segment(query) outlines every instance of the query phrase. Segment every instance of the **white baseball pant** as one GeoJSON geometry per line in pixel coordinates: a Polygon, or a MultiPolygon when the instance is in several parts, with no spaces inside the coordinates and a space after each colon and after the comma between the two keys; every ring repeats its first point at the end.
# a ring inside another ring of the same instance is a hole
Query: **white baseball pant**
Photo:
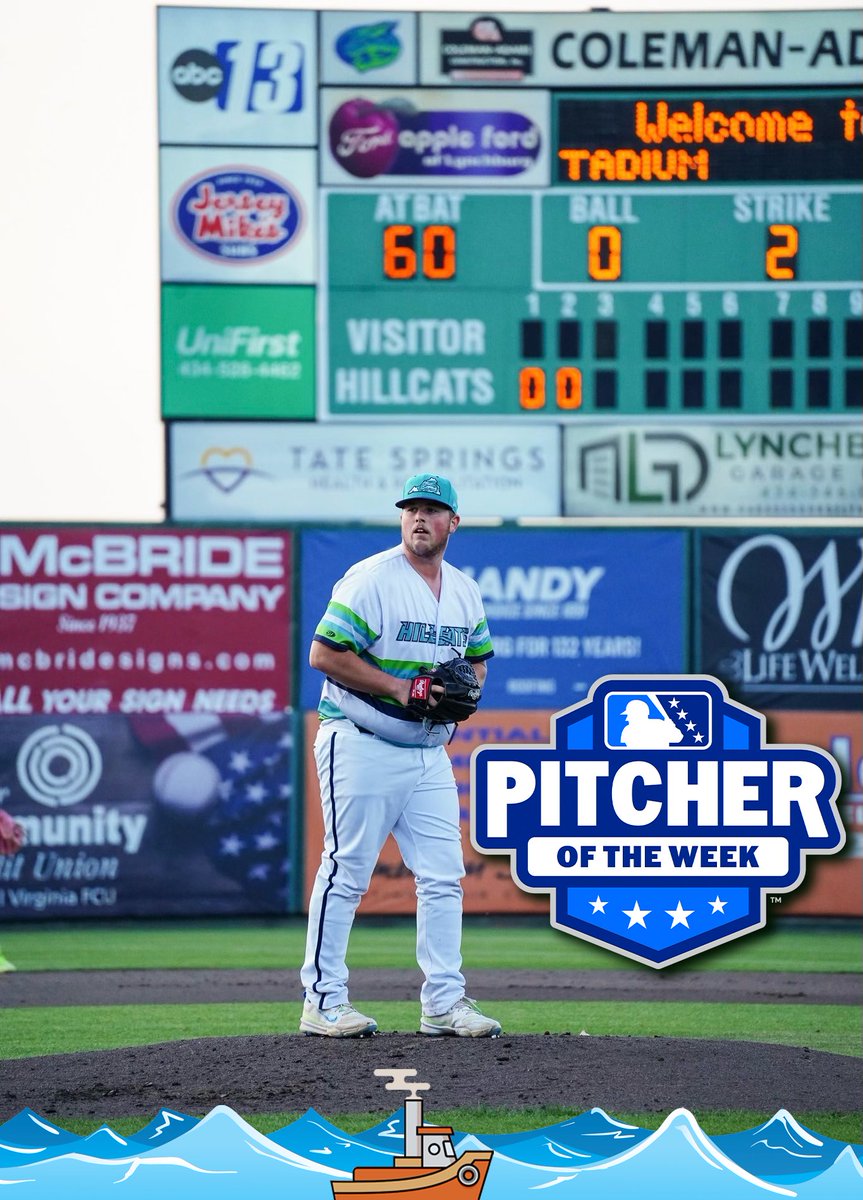
{"type": "Polygon", "coordinates": [[[306,952],[301,977],[306,996],[325,1009],[348,1001],[347,947],[356,909],[367,889],[386,838],[392,831],[406,866],[415,875],[417,899],[417,961],[425,977],[420,996],[423,1013],[437,1015],[447,1011],[464,995],[465,981],[460,969],[464,866],[460,836],[458,795],[450,762],[444,747],[401,747],[361,731],[345,719],[323,721],[314,748],[320,785],[325,831],[323,853],[310,900],[306,952]]]}

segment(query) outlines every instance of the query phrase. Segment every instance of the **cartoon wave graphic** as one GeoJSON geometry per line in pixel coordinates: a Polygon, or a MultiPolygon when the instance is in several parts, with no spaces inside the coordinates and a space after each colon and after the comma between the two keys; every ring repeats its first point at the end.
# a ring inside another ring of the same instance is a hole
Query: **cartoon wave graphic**
{"type": "MultiPolygon", "coordinates": [[[[332,1180],[349,1179],[355,1166],[380,1165],[402,1151],[403,1125],[401,1112],[359,1134],[347,1134],[311,1108],[297,1120],[266,1137],[227,1106],[218,1106],[201,1119],[163,1109],[135,1135],[119,1135],[105,1124],[87,1137],[76,1136],[27,1108],[0,1126],[0,1189],[13,1185],[16,1200],[56,1200],[57,1195],[87,1196],[89,1200],[153,1200],[218,1200],[243,1194],[266,1198],[298,1194],[305,1200],[332,1200],[332,1180]]],[[[757,1128],[710,1138],[686,1109],[675,1110],[656,1132],[621,1123],[597,1108],[543,1129],[500,1135],[455,1134],[456,1152],[490,1148],[494,1153],[482,1200],[520,1200],[536,1191],[559,1200],[618,1200],[622,1195],[647,1200],[772,1200],[857,1200],[863,1193],[863,1145],[843,1143],[808,1130],[783,1109],[757,1128]]]]}

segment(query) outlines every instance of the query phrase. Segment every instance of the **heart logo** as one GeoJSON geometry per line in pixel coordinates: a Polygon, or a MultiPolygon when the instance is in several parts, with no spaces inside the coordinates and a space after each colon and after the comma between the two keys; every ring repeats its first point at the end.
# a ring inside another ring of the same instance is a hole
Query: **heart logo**
{"type": "Polygon", "coordinates": [[[226,494],[232,492],[252,473],[253,461],[251,454],[245,448],[239,447],[226,448],[210,447],[203,453],[201,460],[201,471],[220,490],[226,494]]]}

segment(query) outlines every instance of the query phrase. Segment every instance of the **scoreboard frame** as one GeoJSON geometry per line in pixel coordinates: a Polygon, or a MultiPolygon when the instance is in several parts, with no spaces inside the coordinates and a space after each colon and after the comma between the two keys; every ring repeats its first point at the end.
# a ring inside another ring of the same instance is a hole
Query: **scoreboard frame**
{"type": "MultiPolygon", "coordinates": [[[[321,355],[318,419],[410,418],[412,411],[567,422],[589,413],[611,420],[717,417],[766,418],[794,413],[830,419],[852,416],[863,393],[860,353],[863,336],[863,244],[855,217],[863,191],[860,162],[863,89],[662,89],[548,92],[548,183],[522,192],[515,179],[442,179],[436,172],[447,151],[434,142],[437,130],[415,116],[442,104],[441,93],[413,89],[390,102],[373,91],[362,115],[368,139],[383,138],[378,115],[409,110],[409,143],[426,133],[430,176],[400,150],[384,171],[351,164],[354,180],[327,181],[322,191],[321,355]],[[484,204],[478,224],[510,254],[521,235],[529,246],[529,273],[516,285],[490,256],[475,273],[464,261],[457,214],[484,204]],[[521,195],[528,209],[517,223],[494,214],[521,195]],[[356,244],[381,241],[374,263],[356,244]],[[410,210],[419,205],[432,213],[425,225],[410,210]],[[338,239],[347,226],[354,254],[338,239]],[[364,320],[370,336],[352,336],[364,320]],[[577,117],[594,113],[593,125],[577,117]]],[[[341,108],[330,115],[329,144],[333,158],[341,148],[332,132],[341,108]]],[[[499,93],[483,90],[487,127],[499,93]]],[[[500,112],[492,134],[502,134],[500,112]]]]}
{"type": "Polygon", "coordinates": [[[863,21],[854,9],[783,12],[502,12],[181,9],[158,8],[163,282],[172,304],[163,308],[164,416],[230,418],[234,387],[256,388],[254,416],[323,422],[447,420],[662,422],[809,420],[848,423],[859,415],[863,393],[862,89],[863,21]],[[245,346],[305,348],[289,363],[224,362],[237,338],[189,334],[221,309],[238,312],[248,285],[289,298],[290,332],[261,329],[245,346]],[[316,315],[313,352],[298,324],[312,293],[316,315]],[[208,413],[209,380],[221,382],[218,404],[208,413]]]}

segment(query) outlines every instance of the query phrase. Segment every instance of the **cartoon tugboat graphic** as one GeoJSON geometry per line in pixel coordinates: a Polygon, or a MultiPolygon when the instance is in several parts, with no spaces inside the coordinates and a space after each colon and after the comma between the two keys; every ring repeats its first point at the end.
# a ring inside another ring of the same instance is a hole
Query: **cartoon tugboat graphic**
{"type": "Polygon", "coordinates": [[[332,1181],[334,1200],[386,1200],[403,1195],[422,1200],[479,1200],[494,1151],[468,1151],[456,1157],[452,1141],[453,1130],[449,1127],[424,1125],[423,1120],[423,1102],[418,1092],[429,1089],[430,1084],[412,1081],[417,1071],[375,1069],[374,1074],[392,1079],[385,1089],[408,1092],[404,1104],[404,1155],[394,1157],[392,1166],[354,1167],[352,1180],[332,1181]]]}

